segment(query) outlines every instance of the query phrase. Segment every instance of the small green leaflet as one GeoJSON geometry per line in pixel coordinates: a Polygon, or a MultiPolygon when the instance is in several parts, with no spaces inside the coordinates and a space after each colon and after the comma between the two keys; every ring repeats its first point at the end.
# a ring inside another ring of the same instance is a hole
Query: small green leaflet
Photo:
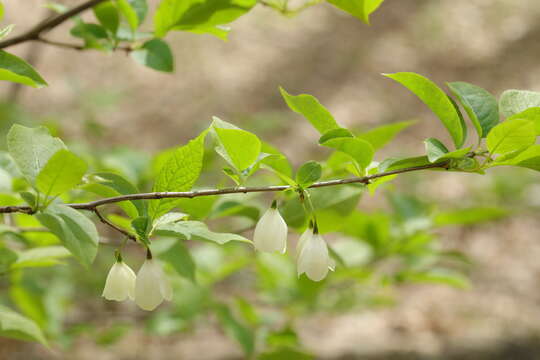
{"type": "Polygon", "coordinates": [[[435,163],[439,160],[452,159],[457,159],[465,157],[469,153],[471,149],[470,147],[459,149],[451,152],[447,149],[445,145],[437,139],[433,138],[429,138],[424,141],[428,158],[431,163],[435,163]]]}
{"type": "Polygon", "coordinates": [[[52,196],[54,197],[70,190],[79,184],[87,169],[87,164],[80,158],[66,149],[61,149],[54,154],[47,162],[36,178],[36,188],[47,196],[52,196]]]}
{"type": "Polygon", "coordinates": [[[540,135],[540,107],[531,107],[519,113],[513,115],[506,120],[521,119],[528,120],[533,122],[535,127],[535,131],[537,136],[540,135]]]}
{"type": "Polygon", "coordinates": [[[213,128],[216,132],[218,141],[220,146],[215,149],[223,157],[239,172],[243,171],[253,165],[258,158],[261,150],[261,142],[255,134],[239,129],[225,129],[214,126],[213,128]]]}
{"type": "Polygon", "coordinates": [[[499,121],[498,103],[494,96],[482,88],[465,82],[452,82],[447,84],[451,91],[457,98],[469,116],[480,138],[486,137],[489,132],[499,121]]]}
{"type": "Polygon", "coordinates": [[[34,184],[38,175],[44,167],[49,159],[58,151],[66,148],[61,140],[51,136],[48,130],[44,127],[30,128],[15,124],[10,130],[7,135],[7,144],[9,152],[23,175],[31,184],[34,184]]]}
{"type": "Polygon", "coordinates": [[[159,226],[154,230],[157,235],[168,236],[173,236],[188,240],[204,240],[217,243],[221,245],[231,241],[237,241],[251,243],[251,241],[237,234],[221,233],[211,232],[203,222],[195,221],[178,221],[180,222],[171,223],[159,226]]]}
{"type": "Polygon", "coordinates": [[[340,127],[327,109],[314,97],[307,94],[291,95],[284,89],[280,87],[280,91],[287,104],[291,110],[302,115],[322,134],[326,133],[330,130],[340,127]]]}
{"type": "Polygon", "coordinates": [[[331,4],[337,7],[342,10],[347,12],[363,21],[367,24],[370,24],[369,18],[370,14],[374,12],[381,5],[384,0],[326,0],[331,4]]]}
{"type": "Polygon", "coordinates": [[[304,188],[308,187],[318,180],[319,180],[322,174],[322,167],[318,162],[314,161],[308,161],[301,166],[297,172],[296,176],[296,180],[297,184],[304,188]]]}
{"type": "Polygon", "coordinates": [[[48,344],[41,330],[35,322],[8,308],[0,305],[0,336],[28,341],[36,341],[44,345],[48,344]]]}
{"type": "Polygon", "coordinates": [[[507,90],[502,93],[499,100],[499,108],[502,115],[506,117],[509,117],[518,113],[522,112],[527,109],[533,107],[540,107],[540,92],[536,92],[523,90],[518,90],[510,89],[512,90],[507,90]]]}
{"type": "Polygon", "coordinates": [[[418,74],[410,72],[400,72],[402,73],[383,74],[406,87],[425,103],[437,116],[448,130],[454,142],[456,148],[460,148],[464,143],[466,135],[466,128],[463,123],[459,111],[448,96],[434,83],[430,80],[418,74]]]}
{"type": "Polygon", "coordinates": [[[197,33],[208,33],[226,40],[227,31],[221,27],[232,22],[250,10],[258,2],[255,0],[162,0],[154,16],[154,21],[155,33],[157,37],[162,37],[172,30],[189,31],[197,33]]]}
{"type": "Polygon", "coordinates": [[[493,166],[506,165],[510,165],[528,168],[533,170],[540,171],[540,145],[535,144],[525,149],[524,151],[518,152],[515,156],[500,162],[496,161],[492,164],[493,166]]]}
{"type": "Polygon", "coordinates": [[[37,214],[36,216],[39,221],[61,240],[63,244],[83,265],[88,266],[92,263],[97,253],[99,238],[98,233],[93,222],[81,213],[65,205],[59,204],[52,204],[45,211],[37,214]]]}
{"type": "MultiPolygon", "coordinates": [[[[186,191],[190,190],[198,178],[200,174],[202,167],[204,152],[204,140],[208,131],[205,131],[196,138],[184,146],[178,148],[170,155],[169,159],[165,162],[156,178],[153,191],[157,192],[176,191],[186,191]]],[[[179,199],[159,199],[150,201],[148,213],[151,219],[156,219],[173,208],[179,199]]]]}
{"type": "Polygon", "coordinates": [[[105,1],[93,7],[94,14],[98,20],[101,25],[108,30],[113,34],[117,32],[120,22],[118,11],[115,5],[110,1],[105,1]]]}
{"type": "Polygon", "coordinates": [[[36,88],[47,86],[47,84],[44,79],[40,76],[32,66],[20,58],[4,51],[0,49],[0,80],[3,80],[18,83],[36,88]]]}
{"type": "Polygon", "coordinates": [[[504,154],[530,146],[536,141],[536,134],[534,124],[530,121],[519,119],[514,119],[512,120],[508,120],[494,127],[488,135],[486,143],[489,151],[493,154],[504,154]]]}
{"type": "Polygon", "coordinates": [[[357,138],[364,140],[370,143],[373,147],[375,151],[380,149],[390,142],[397,135],[402,131],[406,129],[417,122],[414,120],[408,121],[398,122],[386,125],[383,125],[357,135],[357,138]]]}
{"type": "Polygon", "coordinates": [[[160,39],[153,39],[144,43],[142,47],[136,50],[131,52],[130,56],[138,63],[158,71],[167,72],[174,72],[174,67],[173,54],[168,44],[164,41],[160,39]]]}

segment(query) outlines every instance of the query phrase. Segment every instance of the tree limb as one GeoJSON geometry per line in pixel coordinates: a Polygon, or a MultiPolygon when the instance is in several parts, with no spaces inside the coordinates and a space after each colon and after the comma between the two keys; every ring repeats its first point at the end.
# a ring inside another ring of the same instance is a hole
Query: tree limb
{"type": "MultiPolygon", "coordinates": [[[[142,193],[123,195],[101,199],[84,203],[65,204],[72,208],[82,210],[89,210],[93,211],[101,218],[99,213],[96,208],[103,205],[133,200],[146,200],[170,198],[193,198],[197,197],[241,193],[268,192],[277,192],[292,189],[293,187],[289,185],[278,185],[280,186],[257,187],[241,187],[218,189],[201,190],[185,192],[158,192],[142,193]]],[[[399,169],[366,176],[332,180],[319,182],[313,184],[308,188],[316,188],[356,183],[367,184],[376,179],[398,174],[435,168],[448,169],[449,161],[444,161],[436,163],[399,169]]],[[[28,206],[5,206],[0,208],[0,213],[14,213],[18,212],[32,214],[34,210],[28,206]]]]}
{"type": "Polygon", "coordinates": [[[41,36],[45,33],[53,29],[66,21],[72,17],[89,9],[107,0],[89,0],[89,1],[58,15],[46,19],[24,33],[6,40],[0,42],[0,49],[2,49],[18,44],[30,41],[39,41],[41,36]]]}

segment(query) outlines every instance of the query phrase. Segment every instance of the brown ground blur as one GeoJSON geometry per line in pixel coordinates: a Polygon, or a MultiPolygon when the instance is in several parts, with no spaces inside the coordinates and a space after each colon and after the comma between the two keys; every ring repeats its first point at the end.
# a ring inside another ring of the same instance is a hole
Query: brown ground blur
{"type": "MultiPolygon", "coordinates": [[[[422,139],[437,134],[447,141],[440,125],[423,105],[405,90],[379,74],[384,72],[413,71],[423,74],[438,82],[463,80],[482,86],[497,95],[507,88],[540,89],[540,3],[536,0],[387,0],[373,18],[371,27],[326,5],[315,6],[293,19],[287,19],[261,6],[234,24],[228,43],[206,36],[178,33],[169,36],[176,58],[176,72],[173,76],[145,69],[126,58],[124,54],[81,53],[42,47],[36,64],[51,86],[43,90],[24,89],[19,99],[23,106],[35,113],[53,116],[58,113],[67,137],[89,141],[103,147],[118,144],[154,151],[183,142],[209,124],[212,114],[241,125],[264,135],[265,139],[279,146],[297,164],[315,153],[317,135],[307,124],[287,110],[277,90],[280,84],[292,93],[307,92],[317,96],[343,125],[364,129],[382,123],[415,118],[422,120],[380,155],[415,154],[423,151],[422,139]],[[108,109],[89,115],[81,101],[84,96],[102,92],[118,93],[119,101],[108,109]],[[103,137],[90,137],[82,125],[90,117],[104,128],[103,137]]],[[[301,336],[308,348],[324,359],[388,359],[393,352],[397,359],[539,359],[540,347],[536,339],[540,336],[540,229],[538,216],[529,214],[467,231],[452,230],[442,234],[446,244],[464,250],[475,262],[472,290],[463,291],[437,286],[409,286],[401,289],[401,302],[396,308],[331,317],[325,316],[303,320],[300,327],[301,336]]],[[[59,354],[40,357],[75,359],[225,359],[241,357],[235,344],[211,328],[204,328],[192,335],[151,341],[138,331],[131,334],[111,349],[101,349],[82,341],[67,358],[59,354]]],[[[466,198],[472,189],[490,181],[477,175],[426,176],[416,187],[426,195],[451,204],[466,198]]],[[[18,24],[16,31],[22,31],[44,15],[40,0],[7,0],[8,21],[18,24]]],[[[68,28],[63,27],[50,34],[51,38],[63,39],[68,28]]],[[[13,50],[24,57],[32,45],[23,45],[13,50]]],[[[529,196],[530,203],[539,202],[537,190],[529,196]]],[[[9,87],[0,90],[5,97],[9,87]]]]}

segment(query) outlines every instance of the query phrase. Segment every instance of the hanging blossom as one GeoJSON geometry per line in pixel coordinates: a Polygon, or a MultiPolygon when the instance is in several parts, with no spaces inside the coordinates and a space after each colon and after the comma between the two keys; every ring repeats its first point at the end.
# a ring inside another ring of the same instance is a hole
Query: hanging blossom
{"type": "Polygon", "coordinates": [[[274,200],[270,209],[267,210],[259,220],[254,231],[254,245],[257,250],[265,252],[277,252],[285,253],[287,242],[287,225],[278,210],[276,201],[274,200]]]}
{"type": "Polygon", "coordinates": [[[132,269],[125,263],[123,261],[120,253],[116,253],[117,260],[110,270],[108,274],[102,296],[109,300],[124,301],[129,297],[132,301],[135,296],[135,288],[136,276],[132,269]]]}
{"type": "Polygon", "coordinates": [[[310,225],[306,231],[302,234],[297,245],[297,252],[296,252],[298,276],[304,273],[313,281],[319,281],[325,278],[329,270],[334,270],[334,261],[330,258],[327,245],[323,237],[318,232],[316,223],[311,227],[311,222],[310,225]]]}
{"type": "Polygon", "coordinates": [[[152,259],[152,255],[149,249],[147,252],[147,258],[139,270],[135,284],[135,302],[141,309],[149,311],[153,310],[165,300],[170,301],[172,298],[172,288],[159,263],[152,259]]]}

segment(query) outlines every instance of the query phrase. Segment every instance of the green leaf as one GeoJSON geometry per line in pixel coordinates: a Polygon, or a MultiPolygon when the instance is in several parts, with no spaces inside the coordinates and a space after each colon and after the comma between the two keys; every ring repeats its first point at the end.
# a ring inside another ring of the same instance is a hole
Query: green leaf
{"type": "Polygon", "coordinates": [[[490,130],[499,123],[499,113],[497,99],[483,88],[464,82],[452,82],[447,84],[451,91],[456,96],[467,113],[472,122],[475,127],[480,138],[486,137],[490,130]]]}
{"type": "Polygon", "coordinates": [[[194,261],[189,251],[182,241],[176,241],[173,246],[166,251],[160,254],[159,257],[163,260],[167,262],[182,276],[194,282],[195,282],[195,272],[196,266],[194,261]]]}
{"type": "Polygon", "coordinates": [[[87,48],[94,48],[100,50],[109,50],[112,46],[109,42],[109,37],[106,29],[102,26],[97,24],[79,22],[70,30],[70,34],[75,37],[83,39],[87,48]]]}
{"type": "Polygon", "coordinates": [[[150,218],[146,216],[140,216],[135,219],[131,222],[131,226],[137,235],[138,239],[144,244],[148,247],[150,244],[149,235],[152,229],[152,222],[150,218]]]}
{"type": "Polygon", "coordinates": [[[79,212],[65,205],[59,204],[51,204],[44,212],[36,214],[38,220],[62,241],[62,243],[83,265],[88,266],[92,263],[97,253],[99,238],[98,233],[93,222],[79,212]]]}
{"type": "Polygon", "coordinates": [[[536,134],[534,124],[530,121],[519,119],[515,119],[511,120],[508,120],[498,125],[491,130],[487,137],[487,141],[486,142],[488,150],[493,154],[504,154],[532,145],[536,139],[536,134]]]}
{"type": "Polygon", "coordinates": [[[48,345],[41,330],[35,322],[8,308],[0,305],[0,336],[28,341],[36,341],[44,345],[48,345]]]}
{"type": "MultiPolygon", "coordinates": [[[[155,181],[153,191],[157,192],[176,191],[189,191],[199,177],[202,168],[204,152],[204,141],[207,131],[205,131],[196,138],[190,141],[187,145],[177,148],[170,156],[161,169],[155,181]]],[[[159,199],[150,201],[148,213],[151,219],[155,219],[166,213],[176,205],[178,199],[159,199]]]]}
{"type": "Polygon", "coordinates": [[[340,127],[326,108],[314,97],[307,94],[291,95],[284,89],[280,86],[280,91],[287,104],[291,110],[302,115],[322,134],[326,133],[330,130],[335,129],[340,127]]]}
{"type": "Polygon", "coordinates": [[[108,30],[113,34],[116,34],[119,26],[120,21],[118,11],[115,5],[110,1],[105,1],[93,7],[94,14],[98,20],[101,25],[108,30]]]}
{"type": "Polygon", "coordinates": [[[427,156],[418,156],[420,157],[400,158],[389,158],[380,163],[378,167],[379,172],[385,172],[389,171],[402,169],[404,168],[422,166],[430,164],[429,160],[427,156]]]}
{"type": "Polygon", "coordinates": [[[397,135],[402,131],[406,129],[410,126],[417,122],[414,120],[408,121],[398,122],[386,125],[383,125],[368,131],[362,133],[356,136],[360,139],[364,140],[370,143],[373,147],[375,151],[379,150],[391,141],[397,135]]]}
{"type": "Polygon", "coordinates": [[[3,274],[9,270],[12,264],[16,262],[18,258],[17,253],[5,247],[0,247],[0,274],[3,274]]]}
{"type": "Polygon", "coordinates": [[[35,183],[36,178],[50,158],[58,151],[66,147],[60,139],[52,137],[49,132],[45,127],[29,128],[16,124],[14,124],[7,135],[7,144],[10,154],[14,160],[22,174],[31,184],[35,183]]]}
{"type": "Polygon", "coordinates": [[[141,48],[131,52],[131,57],[140,64],[158,71],[167,72],[174,72],[174,66],[173,55],[169,46],[166,42],[160,39],[153,39],[144,43],[141,48]]]}
{"type": "Polygon", "coordinates": [[[369,18],[370,14],[374,12],[381,5],[384,0],[326,0],[331,4],[337,7],[342,10],[347,12],[363,21],[367,24],[370,24],[369,18]]]}
{"type": "Polygon", "coordinates": [[[336,128],[328,131],[323,134],[319,139],[319,144],[322,144],[327,141],[336,138],[348,137],[353,138],[354,136],[350,130],[343,128],[336,128]]]}
{"type": "Polygon", "coordinates": [[[540,92],[536,92],[523,90],[515,90],[507,90],[502,93],[499,100],[499,107],[501,114],[505,117],[509,117],[518,113],[520,113],[529,108],[534,107],[540,107],[540,92]]]}
{"type": "Polygon", "coordinates": [[[344,137],[331,139],[321,144],[321,145],[333,148],[346,154],[350,156],[362,169],[366,169],[370,164],[373,158],[374,152],[373,147],[367,141],[356,138],[344,137]]]}
{"type": "Polygon", "coordinates": [[[12,266],[13,269],[27,268],[32,267],[44,267],[51,266],[61,263],[57,260],[70,256],[69,250],[62,246],[44,246],[30,249],[19,252],[17,260],[12,266]]]}
{"type": "Polygon", "coordinates": [[[540,145],[535,144],[527,148],[523,151],[519,152],[514,156],[508,159],[499,162],[498,159],[491,165],[493,166],[506,165],[510,165],[522,167],[540,171],[540,145]]]}
{"type": "Polygon", "coordinates": [[[37,189],[48,196],[57,196],[72,189],[79,184],[87,169],[87,164],[80,158],[66,149],[61,149],[54,154],[47,162],[36,178],[36,185],[37,189]]]}
{"type": "Polygon", "coordinates": [[[179,222],[162,225],[156,228],[155,232],[157,235],[178,237],[185,240],[199,240],[215,242],[221,245],[231,241],[237,241],[251,243],[251,241],[237,234],[221,233],[216,233],[209,230],[203,222],[195,221],[181,221],[179,222]]]}
{"type": "Polygon", "coordinates": [[[3,80],[18,83],[36,88],[40,88],[48,85],[42,77],[38,74],[34,68],[22,59],[16,56],[1,50],[0,51],[0,80],[3,80]]]}
{"type": "Polygon", "coordinates": [[[255,349],[255,337],[253,331],[248,328],[242,324],[235,318],[230,310],[226,305],[222,304],[215,304],[215,311],[218,319],[221,325],[227,334],[232,338],[239,342],[243,349],[245,354],[249,357],[253,353],[255,349]]]}
{"type": "Polygon", "coordinates": [[[500,208],[488,207],[474,207],[470,208],[466,208],[453,211],[443,212],[436,215],[434,221],[435,225],[439,226],[458,225],[470,225],[495,220],[508,216],[508,211],[500,208]]]}
{"type": "Polygon", "coordinates": [[[253,165],[259,156],[261,148],[261,143],[257,136],[244,130],[236,129],[225,129],[214,126],[214,129],[221,147],[216,148],[216,151],[233,166],[240,172],[253,165]],[[220,151],[221,148],[225,151],[220,151]]]}
{"type": "Polygon", "coordinates": [[[5,12],[5,8],[2,2],[0,2],[0,20],[2,20],[4,16],[5,12]]]}
{"type": "Polygon", "coordinates": [[[0,30],[0,40],[1,40],[7,37],[11,32],[15,26],[14,24],[11,24],[1,29],[0,30]]]}
{"type": "Polygon", "coordinates": [[[322,167],[318,162],[314,161],[308,161],[301,166],[297,172],[296,177],[296,183],[304,188],[308,187],[318,180],[319,180],[322,174],[322,167]]]}
{"type": "Polygon", "coordinates": [[[437,139],[433,138],[429,138],[425,140],[424,141],[427,155],[430,162],[435,162],[440,158],[449,152],[449,151],[444,144],[437,139]]]}
{"type": "Polygon", "coordinates": [[[135,31],[138,27],[144,20],[148,11],[148,6],[146,0],[117,0],[118,8],[120,12],[126,20],[130,27],[132,31],[135,31]]]}
{"type": "Polygon", "coordinates": [[[402,73],[386,74],[384,75],[396,81],[406,87],[423,101],[437,116],[442,122],[449,132],[454,142],[456,148],[460,148],[464,143],[466,134],[466,128],[464,127],[457,108],[454,105],[449,97],[434,83],[430,80],[418,74],[410,72],[400,72],[402,73]]]}
{"type": "Polygon", "coordinates": [[[525,110],[519,113],[513,115],[508,118],[507,120],[519,119],[527,120],[533,122],[535,127],[535,131],[537,136],[540,135],[540,107],[533,107],[525,110]]]}
{"type": "Polygon", "coordinates": [[[197,33],[208,33],[222,38],[224,31],[218,26],[229,24],[250,10],[257,2],[256,0],[163,0],[156,11],[154,17],[154,24],[156,36],[161,37],[165,36],[170,30],[191,31],[197,33]]]}
{"type": "Polygon", "coordinates": [[[470,287],[470,282],[468,278],[464,275],[454,270],[442,268],[436,268],[425,271],[414,273],[408,273],[406,276],[407,280],[412,282],[419,283],[431,283],[442,284],[451,286],[462,289],[466,289],[470,287]]]}

